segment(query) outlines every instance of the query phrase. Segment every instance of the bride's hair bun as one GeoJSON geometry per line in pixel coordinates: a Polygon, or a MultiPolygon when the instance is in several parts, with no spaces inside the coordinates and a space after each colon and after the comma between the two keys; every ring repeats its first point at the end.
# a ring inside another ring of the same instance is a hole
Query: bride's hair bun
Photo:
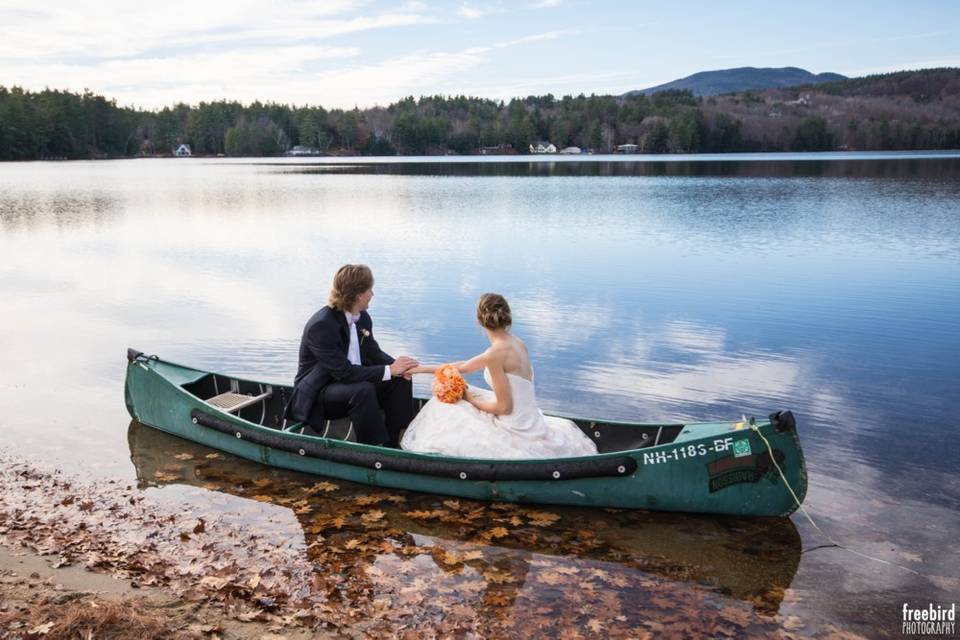
{"type": "Polygon", "coordinates": [[[494,293],[485,293],[480,298],[477,309],[477,318],[479,323],[484,327],[490,330],[510,327],[512,323],[512,317],[510,307],[506,300],[502,295],[494,293]]]}

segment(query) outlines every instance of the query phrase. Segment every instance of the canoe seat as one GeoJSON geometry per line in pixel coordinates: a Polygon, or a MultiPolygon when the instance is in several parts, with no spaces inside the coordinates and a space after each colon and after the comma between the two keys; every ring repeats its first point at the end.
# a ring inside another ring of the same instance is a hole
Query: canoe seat
{"type": "Polygon", "coordinates": [[[232,391],[222,393],[206,400],[206,402],[228,413],[235,413],[247,406],[263,401],[270,397],[272,392],[271,390],[267,390],[266,392],[255,396],[243,394],[232,391]]]}

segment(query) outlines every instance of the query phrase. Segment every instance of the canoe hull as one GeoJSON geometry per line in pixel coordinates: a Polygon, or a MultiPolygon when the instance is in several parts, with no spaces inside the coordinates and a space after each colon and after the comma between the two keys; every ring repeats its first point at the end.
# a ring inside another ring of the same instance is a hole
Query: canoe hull
{"type": "MultiPolygon", "coordinates": [[[[252,423],[216,409],[181,388],[208,373],[159,360],[139,357],[128,363],[124,397],[132,418],[158,430],[265,465],[371,485],[482,500],[741,515],[786,516],[798,507],[771,459],[775,459],[801,502],[807,486],[805,464],[795,428],[779,429],[768,421],[757,422],[758,429],[769,442],[770,450],[754,430],[726,422],[685,425],[682,435],[670,444],[598,455],[595,459],[628,457],[636,463],[629,475],[545,480],[479,480],[400,471],[341,462],[305,454],[306,449],[337,453],[364,453],[413,465],[437,461],[437,457],[325,438],[282,432],[252,423]],[[218,422],[236,427],[236,432],[215,429],[193,421],[198,414],[214,416],[218,422]],[[282,436],[284,448],[255,443],[248,434],[282,436]]],[[[482,461],[445,458],[449,462],[477,463],[482,461]]],[[[515,464],[541,464],[545,461],[510,461],[515,464]]]]}

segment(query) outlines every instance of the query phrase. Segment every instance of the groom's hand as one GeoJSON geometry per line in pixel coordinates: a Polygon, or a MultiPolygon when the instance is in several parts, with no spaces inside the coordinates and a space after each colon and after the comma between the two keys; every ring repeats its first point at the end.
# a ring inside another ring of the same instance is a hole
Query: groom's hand
{"type": "Polygon", "coordinates": [[[405,356],[399,356],[390,367],[390,372],[392,377],[396,377],[404,375],[408,370],[420,365],[415,359],[405,356]]]}

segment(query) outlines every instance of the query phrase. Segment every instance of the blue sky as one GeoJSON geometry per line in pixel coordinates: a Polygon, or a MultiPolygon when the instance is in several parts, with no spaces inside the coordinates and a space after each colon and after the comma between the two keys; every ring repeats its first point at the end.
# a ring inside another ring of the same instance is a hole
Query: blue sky
{"type": "Polygon", "coordinates": [[[625,2],[578,0],[519,0],[512,2],[466,2],[330,0],[319,2],[231,0],[173,0],[145,3],[123,0],[30,3],[0,0],[0,84],[80,90],[88,88],[125,104],[150,108],[224,98],[249,102],[255,99],[333,107],[384,105],[406,95],[463,93],[501,99],[532,94],[620,93],[673,80],[699,71],[744,66],[798,66],[814,72],[829,71],[852,75],[937,66],[960,66],[960,2],[753,2],[625,2]]]}

